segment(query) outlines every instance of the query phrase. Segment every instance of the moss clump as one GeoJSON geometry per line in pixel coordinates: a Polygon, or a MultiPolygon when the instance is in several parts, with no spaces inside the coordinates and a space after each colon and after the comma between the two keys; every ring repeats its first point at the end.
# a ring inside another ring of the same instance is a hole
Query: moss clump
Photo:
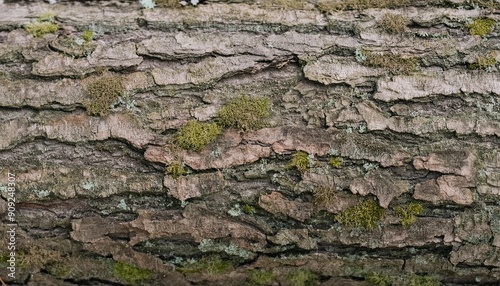
{"type": "Polygon", "coordinates": [[[372,273],[369,274],[365,276],[365,281],[367,281],[370,285],[379,286],[387,286],[391,285],[390,279],[389,276],[380,274],[372,273]]]}
{"type": "Polygon", "coordinates": [[[442,284],[435,278],[427,276],[422,276],[414,275],[411,277],[410,278],[408,286],[439,286],[442,284]]]}
{"type": "Polygon", "coordinates": [[[186,150],[190,150],[198,152],[202,150],[205,146],[214,141],[221,132],[221,128],[215,123],[208,123],[200,122],[196,120],[190,120],[185,124],[181,127],[175,135],[175,141],[178,146],[186,150]]]}
{"type": "Polygon", "coordinates": [[[380,54],[376,54],[368,52],[364,52],[366,59],[363,63],[369,66],[386,69],[391,73],[395,75],[404,74],[402,75],[407,75],[418,70],[419,66],[418,60],[414,58],[404,58],[400,56],[396,55],[380,54]]]}
{"type": "Polygon", "coordinates": [[[332,189],[331,188],[323,187],[317,187],[313,192],[313,202],[318,205],[329,205],[333,203],[334,199],[334,194],[332,189]]]}
{"type": "Polygon", "coordinates": [[[295,168],[301,172],[305,172],[309,167],[309,160],[308,155],[306,152],[302,151],[297,151],[292,157],[292,158],[286,167],[289,169],[291,168],[295,168]]]}
{"type": "Polygon", "coordinates": [[[121,78],[115,76],[107,75],[99,78],[90,83],[87,87],[87,98],[83,103],[89,115],[105,116],[108,112],[111,105],[117,101],[119,97],[124,94],[124,89],[121,78]]]}
{"type": "Polygon", "coordinates": [[[340,223],[348,226],[352,226],[363,227],[370,230],[374,228],[377,222],[379,222],[383,217],[385,213],[385,209],[381,207],[374,201],[366,201],[354,206],[349,207],[344,210],[337,215],[335,219],[340,223]]]}
{"type": "Polygon", "coordinates": [[[92,40],[94,36],[94,32],[90,30],[86,30],[81,33],[81,38],[86,42],[88,42],[92,40]]]}
{"type": "Polygon", "coordinates": [[[495,52],[491,52],[487,55],[483,56],[478,56],[476,62],[470,65],[470,69],[481,70],[487,70],[495,66],[496,62],[495,52]]]}
{"type": "Polygon", "coordinates": [[[33,37],[37,38],[49,33],[54,33],[58,30],[59,26],[55,23],[51,22],[45,22],[38,21],[34,22],[28,23],[24,25],[24,28],[27,33],[32,35],[33,37]]]}
{"type": "Polygon", "coordinates": [[[177,0],[155,0],[155,3],[157,7],[164,8],[181,8],[180,2],[177,0]]]}
{"type": "Polygon", "coordinates": [[[328,164],[334,168],[340,168],[342,163],[342,159],[338,157],[331,157],[328,162],[328,164]]]}
{"type": "Polygon", "coordinates": [[[409,1],[407,0],[321,0],[317,3],[317,7],[320,11],[329,13],[334,11],[343,10],[361,10],[371,8],[397,8],[405,6],[409,1]]]}
{"type": "Polygon", "coordinates": [[[128,283],[134,285],[143,285],[141,282],[151,277],[152,274],[150,270],[140,268],[121,262],[116,262],[113,266],[113,273],[115,277],[128,283]]]}
{"type": "Polygon", "coordinates": [[[249,279],[252,285],[256,285],[260,286],[269,285],[273,282],[275,277],[271,271],[264,270],[260,269],[254,269],[249,271],[249,279]]]}
{"type": "Polygon", "coordinates": [[[248,96],[240,96],[231,100],[223,107],[219,111],[217,115],[219,123],[223,126],[230,127],[234,127],[245,131],[258,129],[267,126],[266,119],[270,116],[269,107],[269,100],[266,98],[252,98],[248,96]]]}
{"type": "Polygon", "coordinates": [[[267,0],[262,2],[260,5],[264,8],[283,8],[287,9],[300,10],[305,8],[307,3],[307,1],[301,0],[267,0]]]}
{"type": "Polygon", "coordinates": [[[475,19],[472,23],[468,24],[467,27],[469,30],[470,35],[475,35],[484,36],[492,31],[496,23],[496,21],[490,18],[485,17],[483,18],[479,18],[475,19]]]}
{"type": "Polygon", "coordinates": [[[319,277],[314,273],[309,270],[301,269],[298,270],[288,274],[286,277],[289,282],[292,286],[306,286],[319,285],[319,277]]]}
{"type": "Polygon", "coordinates": [[[210,275],[216,275],[224,273],[232,267],[232,265],[229,261],[225,261],[220,258],[220,256],[208,256],[210,257],[205,257],[198,261],[197,262],[185,265],[182,267],[178,267],[177,270],[182,273],[188,274],[193,273],[199,273],[204,271],[210,275]]]}
{"type": "Polygon", "coordinates": [[[253,206],[246,204],[242,207],[241,211],[242,210],[245,214],[249,214],[250,215],[255,213],[255,208],[253,206]]]}
{"type": "Polygon", "coordinates": [[[183,163],[177,161],[172,163],[166,168],[165,173],[167,175],[169,175],[175,179],[176,179],[187,174],[187,171],[183,163]]]}
{"type": "Polygon", "coordinates": [[[401,15],[397,14],[385,13],[378,24],[379,27],[385,32],[389,34],[401,34],[405,31],[407,22],[406,18],[401,15]]]}
{"type": "Polygon", "coordinates": [[[419,215],[423,212],[423,208],[421,204],[417,203],[411,203],[405,208],[399,207],[399,206],[394,209],[394,214],[400,218],[401,225],[405,228],[406,228],[412,225],[416,220],[415,215],[419,215]]]}

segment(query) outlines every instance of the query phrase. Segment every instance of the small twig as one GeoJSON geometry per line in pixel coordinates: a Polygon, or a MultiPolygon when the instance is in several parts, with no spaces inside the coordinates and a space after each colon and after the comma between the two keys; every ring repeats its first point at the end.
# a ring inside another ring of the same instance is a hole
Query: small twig
{"type": "Polygon", "coordinates": [[[0,276],[0,281],[2,285],[3,286],[7,286],[3,280],[2,280],[0,276]]]}

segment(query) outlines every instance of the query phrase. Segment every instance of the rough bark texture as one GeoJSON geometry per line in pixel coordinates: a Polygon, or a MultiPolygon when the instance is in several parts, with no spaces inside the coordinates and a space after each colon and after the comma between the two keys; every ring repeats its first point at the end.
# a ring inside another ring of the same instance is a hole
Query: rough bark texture
{"type": "Polygon", "coordinates": [[[470,35],[468,25],[481,16],[500,21],[497,1],[395,1],[404,5],[327,11],[318,1],[206,1],[196,7],[141,9],[137,1],[59,1],[55,6],[39,1],[5,1],[0,6],[0,176],[1,249],[0,276],[8,285],[351,285],[369,285],[369,275],[388,276],[393,285],[410,285],[419,275],[446,285],[498,285],[500,278],[500,81],[496,60],[500,60],[498,26],[484,36],[470,35]],[[269,98],[272,112],[266,129],[242,132],[226,128],[216,141],[199,152],[185,151],[175,146],[174,132],[189,120],[216,121],[217,111],[231,99],[243,95],[269,98]],[[103,117],[89,116],[84,108],[87,86],[102,75],[121,76],[126,96],[103,117]],[[339,224],[334,218],[341,212],[366,200],[374,200],[387,211],[373,230],[339,224]],[[17,267],[15,279],[7,277],[7,227],[8,172],[16,177],[17,267]],[[36,38],[26,33],[22,26],[48,11],[54,12],[59,31],[36,38]],[[402,226],[395,210],[412,202],[422,204],[423,211],[408,228],[402,226]],[[407,24],[402,33],[388,34],[381,21],[387,13],[403,16],[407,24]],[[308,152],[311,166],[304,173],[286,166],[296,151],[308,152]],[[86,29],[94,30],[95,37],[86,49],[63,45],[86,29]],[[188,174],[177,179],[165,174],[165,166],[180,161],[188,168],[188,174]],[[395,62],[388,66],[369,64],[363,55],[388,56],[395,62]],[[402,59],[414,59],[418,68],[401,73],[402,59]],[[123,262],[134,269],[130,278],[118,271],[123,262]],[[478,65],[480,57],[493,57],[495,62],[487,67],[478,65]],[[336,169],[327,163],[332,156],[342,161],[336,169]],[[302,284],[297,277],[304,273],[314,277],[302,284]],[[269,280],[255,278],[266,271],[270,272],[269,280]],[[229,264],[230,268],[214,271],[217,264],[229,264]]]}

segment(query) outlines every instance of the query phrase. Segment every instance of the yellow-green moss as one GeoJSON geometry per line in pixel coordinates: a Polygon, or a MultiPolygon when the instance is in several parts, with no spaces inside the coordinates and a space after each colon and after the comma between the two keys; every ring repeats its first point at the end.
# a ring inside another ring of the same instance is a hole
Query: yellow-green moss
{"type": "Polygon", "coordinates": [[[496,23],[496,21],[490,18],[485,17],[483,18],[479,18],[475,19],[472,23],[468,24],[467,27],[469,30],[470,35],[475,35],[484,36],[490,33],[493,29],[496,23]]]}
{"type": "Polygon", "coordinates": [[[91,41],[92,40],[94,36],[94,32],[90,30],[86,30],[81,33],[81,38],[87,42],[91,41]]]}
{"type": "Polygon", "coordinates": [[[378,25],[383,31],[389,34],[400,34],[404,32],[406,28],[406,24],[407,22],[406,18],[399,14],[385,13],[379,22],[378,25]]]}
{"type": "Polygon", "coordinates": [[[476,62],[470,65],[469,68],[471,69],[486,70],[492,67],[496,64],[496,59],[495,54],[494,52],[490,52],[489,54],[482,56],[478,56],[476,62]]]}
{"type": "Polygon", "coordinates": [[[394,209],[394,214],[400,218],[400,222],[403,227],[406,228],[412,225],[416,220],[415,215],[419,215],[423,212],[423,208],[421,204],[417,203],[411,203],[405,208],[399,206],[394,209]]]}
{"type": "Polygon", "coordinates": [[[365,51],[364,54],[366,57],[366,61],[362,63],[370,66],[384,69],[395,75],[403,74],[407,75],[418,70],[419,66],[418,60],[414,58],[404,58],[398,55],[388,54],[377,54],[365,51]]]}
{"type": "Polygon", "coordinates": [[[289,169],[291,168],[295,168],[301,172],[302,172],[306,171],[309,167],[309,160],[308,155],[306,152],[302,151],[297,151],[292,157],[292,158],[286,167],[289,169]]]}
{"type": "Polygon", "coordinates": [[[253,206],[246,204],[242,207],[241,211],[242,210],[245,214],[253,214],[255,212],[255,208],[253,206]]]}
{"type": "Polygon", "coordinates": [[[348,226],[352,226],[363,227],[367,229],[373,229],[377,223],[382,219],[385,213],[385,209],[381,207],[374,201],[370,200],[371,201],[366,201],[354,206],[349,207],[344,210],[337,215],[335,219],[340,223],[348,226]]]}
{"type": "Polygon", "coordinates": [[[267,126],[267,122],[266,119],[270,116],[269,105],[269,100],[266,98],[254,98],[247,96],[240,96],[231,100],[224,106],[220,109],[217,115],[219,123],[223,126],[230,127],[234,127],[245,131],[259,129],[267,126]]]}
{"type": "Polygon", "coordinates": [[[365,276],[365,281],[367,281],[370,285],[377,286],[387,286],[391,285],[391,284],[389,276],[380,274],[372,273],[369,274],[365,276]]]}
{"type": "Polygon", "coordinates": [[[211,256],[205,257],[194,263],[188,264],[181,267],[177,267],[176,270],[180,272],[185,274],[205,272],[210,275],[216,275],[221,274],[229,270],[233,266],[229,261],[221,260],[220,256],[214,255],[216,256],[211,256]]]}
{"type": "Polygon", "coordinates": [[[86,90],[87,94],[87,98],[83,103],[89,115],[105,116],[108,112],[112,104],[116,102],[118,98],[124,94],[124,89],[121,78],[116,76],[109,75],[105,75],[95,80],[88,85],[86,90]]]}
{"type": "Polygon", "coordinates": [[[152,274],[150,270],[140,268],[121,262],[116,262],[113,266],[113,272],[116,278],[125,281],[130,284],[135,285],[143,285],[143,281],[151,277],[152,274]]]}
{"type": "Polygon", "coordinates": [[[269,285],[273,282],[275,277],[271,271],[269,271],[261,269],[254,269],[249,271],[249,279],[251,284],[254,285],[262,286],[269,285]]]}
{"type": "Polygon", "coordinates": [[[313,202],[318,205],[329,205],[333,203],[334,199],[334,193],[332,189],[331,188],[323,187],[319,187],[313,190],[313,202]]]}
{"type": "Polygon", "coordinates": [[[410,0],[320,0],[317,4],[318,9],[323,12],[331,12],[341,10],[361,10],[371,8],[397,8],[405,6],[410,0]]]}
{"type": "Polygon", "coordinates": [[[59,26],[55,23],[49,22],[40,22],[36,21],[38,22],[33,22],[25,24],[24,28],[26,32],[34,37],[40,37],[46,34],[50,33],[54,33],[58,30],[59,26]]]}
{"type": "Polygon", "coordinates": [[[427,276],[422,276],[414,275],[410,277],[408,286],[439,286],[442,284],[435,278],[427,276]]]}
{"type": "Polygon", "coordinates": [[[286,277],[291,286],[308,286],[319,285],[319,278],[316,274],[309,270],[301,269],[299,269],[286,275],[286,277]]]}
{"type": "Polygon", "coordinates": [[[175,179],[179,178],[179,177],[187,174],[187,170],[181,162],[176,161],[176,162],[171,163],[166,169],[165,174],[168,175],[172,176],[175,179]]]}
{"type": "Polygon", "coordinates": [[[46,12],[39,15],[38,20],[40,22],[46,22],[44,21],[53,22],[55,20],[55,16],[57,16],[52,12],[46,12]]]}
{"type": "Polygon", "coordinates": [[[331,157],[328,162],[328,164],[334,168],[340,168],[342,163],[342,159],[338,157],[331,157]]]}
{"type": "Polygon", "coordinates": [[[214,141],[221,132],[221,128],[215,123],[208,123],[200,122],[196,120],[190,120],[185,124],[181,127],[175,135],[175,141],[178,146],[186,150],[200,151],[207,145],[214,141]]]}

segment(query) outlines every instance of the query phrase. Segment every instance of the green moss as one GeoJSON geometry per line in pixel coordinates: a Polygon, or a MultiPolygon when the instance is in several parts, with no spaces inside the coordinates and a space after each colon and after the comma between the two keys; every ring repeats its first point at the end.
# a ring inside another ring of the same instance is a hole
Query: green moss
{"type": "Polygon", "coordinates": [[[223,107],[219,111],[217,115],[218,117],[218,122],[223,126],[230,127],[234,127],[244,131],[262,128],[267,126],[267,122],[266,119],[270,116],[269,107],[269,100],[266,98],[252,98],[248,96],[240,96],[231,100],[223,107]]]}
{"type": "Polygon", "coordinates": [[[301,172],[302,172],[306,171],[309,167],[309,160],[308,155],[306,152],[302,151],[297,151],[292,157],[292,158],[286,167],[290,169],[291,168],[295,168],[301,172]]]}
{"type": "Polygon", "coordinates": [[[201,122],[194,120],[190,120],[185,124],[181,127],[175,135],[175,141],[178,146],[186,150],[190,150],[200,152],[205,146],[214,141],[221,132],[221,128],[215,123],[207,123],[201,122]]]}
{"type": "Polygon", "coordinates": [[[252,285],[256,285],[260,286],[269,285],[273,282],[275,277],[271,271],[269,271],[261,269],[254,269],[249,271],[249,278],[252,285]]]}
{"type": "Polygon", "coordinates": [[[423,212],[423,208],[421,204],[417,203],[411,203],[405,208],[399,207],[399,206],[394,209],[394,214],[400,218],[400,222],[404,228],[406,228],[412,225],[416,220],[415,215],[419,215],[423,212]]]}
{"type": "Polygon", "coordinates": [[[338,157],[331,157],[328,162],[328,164],[334,168],[340,168],[342,163],[342,159],[338,157]]]}
{"type": "Polygon", "coordinates": [[[329,13],[340,10],[361,10],[371,8],[399,8],[405,6],[410,0],[344,0],[340,1],[324,0],[319,0],[316,6],[319,10],[326,13],[329,13]]]}
{"type": "Polygon", "coordinates": [[[57,16],[52,12],[46,12],[39,15],[38,20],[40,22],[48,21],[49,22],[53,22],[55,20],[55,16],[57,16]]]}
{"type": "Polygon", "coordinates": [[[113,273],[115,277],[128,283],[134,285],[143,285],[142,282],[150,278],[152,274],[150,270],[140,268],[121,262],[116,262],[113,266],[113,273]]]}
{"type": "Polygon", "coordinates": [[[292,286],[306,286],[319,285],[319,277],[314,273],[309,270],[301,269],[300,269],[288,274],[286,277],[289,282],[292,286]]]}
{"type": "Polygon", "coordinates": [[[94,32],[90,30],[86,30],[81,33],[81,38],[87,42],[91,41],[92,40],[94,36],[94,32]]]}
{"type": "Polygon", "coordinates": [[[205,257],[198,261],[197,262],[185,265],[182,267],[178,267],[177,270],[182,273],[188,274],[193,273],[199,273],[204,271],[211,276],[221,274],[229,270],[232,266],[231,262],[222,260],[219,256],[208,256],[210,257],[205,257]]]}
{"type": "Polygon", "coordinates": [[[255,213],[255,208],[253,206],[246,204],[242,207],[242,211],[246,214],[251,214],[255,213]]]}
{"type": "Polygon", "coordinates": [[[181,176],[186,175],[187,171],[183,163],[177,161],[170,164],[166,169],[165,174],[168,175],[172,176],[175,179],[179,178],[181,176]]]}
{"type": "Polygon", "coordinates": [[[408,286],[439,286],[442,284],[435,278],[427,276],[422,276],[414,275],[411,277],[410,278],[408,286]]]}
{"type": "Polygon", "coordinates": [[[471,69],[482,70],[486,70],[494,66],[495,66],[496,62],[495,52],[491,52],[487,55],[483,56],[478,56],[476,61],[477,62],[472,64],[468,67],[471,69]]]}
{"type": "Polygon", "coordinates": [[[381,207],[374,201],[370,200],[371,201],[366,201],[354,206],[349,207],[344,210],[337,215],[335,219],[340,223],[348,226],[352,226],[363,227],[367,229],[373,229],[377,223],[382,219],[385,214],[385,209],[381,207]]]}
{"type": "Polygon", "coordinates": [[[107,75],[99,78],[90,83],[87,87],[87,98],[83,103],[89,115],[105,116],[108,112],[111,105],[117,101],[119,97],[124,94],[124,88],[122,83],[121,78],[115,76],[107,75]]]}
{"type": "Polygon", "coordinates": [[[367,281],[370,285],[379,286],[387,286],[391,285],[390,279],[389,276],[380,274],[372,273],[369,274],[365,276],[365,281],[367,281]]]}
{"type": "Polygon", "coordinates": [[[25,24],[24,27],[25,31],[29,34],[30,34],[34,37],[40,37],[46,34],[50,33],[54,33],[58,30],[59,26],[57,24],[50,22],[40,22],[36,21],[38,22],[33,22],[25,24]]]}
{"type": "Polygon", "coordinates": [[[389,34],[401,34],[405,31],[407,22],[406,18],[401,15],[397,14],[385,13],[378,24],[379,27],[385,32],[389,34]]]}
{"type": "Polygon", "coordinates": [[[319,187],[313,190],[313,202],[318,205],[323,205],[323,206],[332,204],[334,200],[334,194],[332,189],[331,188],[323,187],[319,187]]]}
{"type": "Polygon", "coordinates": [[[384,69],[395,75],[403,74],[407,75],[418,70],[419,66],[418,60],[414,58],[404,58],[400,56],[391,54],[377,54],[364,51],[364,55],[366,56],[366,60],[363,63],[369,66],[380,68],[384,69]]]}
{"type": "Polygon", "coordinates": [[[496,23],[496,21],[492,19],[485,17],[483,18],[479,18],[475,19],[472,23],[468,24],[467,27],[469,30],[470,35],[475,35],[484,36],[490,33],[493,29],[496,23]]]}

